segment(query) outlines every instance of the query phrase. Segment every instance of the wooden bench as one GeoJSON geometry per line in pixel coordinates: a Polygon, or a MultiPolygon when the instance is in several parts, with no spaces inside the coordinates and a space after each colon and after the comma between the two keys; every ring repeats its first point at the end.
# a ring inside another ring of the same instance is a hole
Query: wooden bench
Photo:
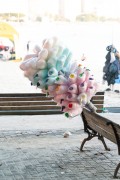
{"type": "MultiPolygon", "coordinates": [[[[81,145],[80,150],[81,151],[83,151],[83,147],[85,143],[95,137],[98,137],[99,140],[101,140],[106,150],[110,150],[107,146],[104,140],[104,138],[106,138],[117,145],[118,151],[118,155],[120,155],[120,127],[119,125],[104,117],[103,117],[99,114],[92,112],[91,112],[87,109],[84,108],[82,113],[81,115],[83,120],[84,126],[84,133],[85,131],[88,135],[88,137],[84,139],[81,145]]],[[[120,163],[119,163],[116,168],[114,172],[114,176],[112,177],[116,178],[117,176],[118,171],[120,167],[120,163]]]]}
{"type": "MultiPolygon", "coordinates": [[[[58,104],[54,102],[52,97],[49,97],[42,93],[12,93],[6,94],[8,93],[3,93],[1,94],[0,95],[0,115],[36,115],[55,114],[61,114],[64,112],[61,112],[61,107],[59,106],[56,105],[58,104]]],[[[104,92],[98,92],[92,99],[93,104],[98,108],[97,112],[103,112],[104,96],[104,92]]]]}
{"type": "Polygon", "coordinates": [[[59,114],[63,113],[61,111],[61,107],[59,106],[54,102],[52,97],[47,97],[45,94],[41,93],[14,93],[16,94],[11,93],[7,94],[6,93],[4,94],[0,94],[0,115],[36,115],[59,114]]]}

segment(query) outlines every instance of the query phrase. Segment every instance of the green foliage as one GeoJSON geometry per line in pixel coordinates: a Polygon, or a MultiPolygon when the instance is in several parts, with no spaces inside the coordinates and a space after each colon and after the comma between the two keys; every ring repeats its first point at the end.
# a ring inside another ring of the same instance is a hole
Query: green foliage
{"type": "Polygon", "coordinates": [[[0,17],[2,20],[13,21],[19,21],[17,20],[21,21],[24,21],[25,15],[22,13],[2,13],[1,12],[0,17]]]}
{"type": "Polygon", "coordinates": [[[102,16],[97,16],[96,14],[92,13],[90,14],[81,14],[77,16],[76,17],[76,21],[84,22],[88,22],[92,21],[96,22],[97,21],[103,22],[108,21],[113,21],[120,22],[120,18],[109,18],[102,16]]]}
{"type": "Polygon", "coordinates": [[[94,14],[80,14],[82,15],[78,15],[76,18],[76,21],[97,21],[98,19],[98,17],[94,14]]]}

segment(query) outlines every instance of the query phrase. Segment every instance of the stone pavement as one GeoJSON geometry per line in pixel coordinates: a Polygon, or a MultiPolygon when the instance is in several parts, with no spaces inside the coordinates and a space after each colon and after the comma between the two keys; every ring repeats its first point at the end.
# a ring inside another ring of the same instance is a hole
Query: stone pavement
{"type": "MultiPolygon", "coordinates": [[[[52,116],[36,116],[32,117],[24,116],[10,116],[6,117],[2,116],[0,118],[1,125],[0,134],[0,180],[84,180],[109,180],[113,179],[114,170],[119,160],[117,149],[117,146],[107,140],[108,145],[111,149],[111,151],[105,151],[102,143],[95,138],[89,142],[85,144],[84,152],[80,152],[79,148],[82,141],[86,135],[83,131],[83,125],[81,119],[77,117],[75,120],[65,120],[62,115],[56,115],[52,116]],[[72,135],[67,138],[62,137],[65,131],[66,130],[70,131],[72,135]],[[18,124],[19,126],[20,120],[22,125],[19,128],[18,124]],[[2,123],[6,120],[6,123],[2,123]],[[16,124],[14,125],[15,121],[16,119],[16,124]],[[58,120],[60,122],[57,124],[58,120]],[[29,125],[29,128],[26,126],[29,125]],[[34,127],[34,123],[36,124],[34,127]]],[[[112,115],[108,114],[111,119],[112,115]]],[[[120,172],[119,174],[118,174],[120,179],[120,172]]]]}

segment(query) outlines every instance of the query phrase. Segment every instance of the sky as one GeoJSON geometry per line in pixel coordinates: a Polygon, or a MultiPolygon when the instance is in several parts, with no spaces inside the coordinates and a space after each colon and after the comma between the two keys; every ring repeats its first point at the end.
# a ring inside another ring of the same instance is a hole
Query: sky
{"type": "Polygon", "coordinates": [[[27,5],[27,1],[25,0],[0,0],[0,13],[3,13],[8,12],[9,14],[10,10],[12,12],[16,12],[14,13],[19,12],[26,12],[27,5]]]}
{"type": "MultiPolygon", "coordinates": [[[[0,12],[10,12],[8,11],[15,12],[26,12],[26,14],[29,7],[31,9],[29,9],[31,13],[34,12],[41,14],[45,12],[47,12],[55,14],[58,12],[58,4],[59,0],[0,0],[0,12]]],[[[97,13],[97,14],[106,16],[115,17],[120,17],[120,9],[119,11],[120,5],[120,0],[84,0],[85,6],[85,8],[84,8],[86,12],[96,11],[97,13]]],[[[65,14],[67,17],[71,17],[71,18],[79,14],[80,14],[80,0],[64,0],[65,6],[65,14]]]]}
{"type": "MultiPolygon", "coordinates": [[[[93,0],[97,11],[98,11],[98,14],[101,15],[112,17],[120,17],[120,0],[96,0],[98,1],[94,0],[93,0]]],[[[88,8],[91,6],[87,3],[88,4],[88,8]]],[[[89,2],[88,0],[87,2],[89,2]]]]}
{"type": "MultiPolygon", "coordinates": [[[[54,14],[58,14],[59,9],[58,6],[59,0],[34,0],[33,4],[32,5],[33,8],[34,6],[33,11],[37,11],[39,13],[43,13],[44,15],[44,12],[48,12],[47,11],[52,14],[52,13],[54,14]],[[41,2],[41,6],[39,5],[41,2]],[[52,5],[51,2],[51,1],[52,1],[52,5]]],[[[65,16],[72,18],[73,17],[79,14],[80,14],[80,0],[63,0],[64,2],[65,16]]]]}
{"type": "MultiPolygon", "coordinates": [[[[98,15],[103,16],[116,17],[120,17],[120,9],[119,11],[120,5],[120,0],[83,0],[85,5],[84,8],[85,12],[91,13],[92,12],[97,12],[98,15]]],[[[30,10],[40,13],[48,12],[50,13],[57,14],[58,10],[58,4],[59,0],[30,0],[33,1],[32,5],[32,9],[30,10]]],[[[80,14],[81,6],[81,1],[79,0],[62,0],[64,1],[65,11],[65,16],[72,18],[72,17],[74,18],[75,16],[80,14]]]]}

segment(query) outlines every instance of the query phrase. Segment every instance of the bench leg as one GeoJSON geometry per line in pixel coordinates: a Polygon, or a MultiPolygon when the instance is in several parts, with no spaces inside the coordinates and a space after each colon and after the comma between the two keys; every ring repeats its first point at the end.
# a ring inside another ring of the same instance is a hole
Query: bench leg
{"type": "Polygon", "coordinates": [[[105,150],[110,151],[110,148],[108,148],[103,137],[104,136],[98,135],[98,139],[101,140],[105,148],[105,150]]]}
{"type": "Polygon", "coordinates": [[[80,147],[80,151],[83,151],[83,147],[87,140],[88,141],[92,139],[92,138],[96,136],[97,135],[91,135],[89,134],[87,138],[84,139],[80,147]]]}
{"type": "Polygon", "coordinates": [[[117,178],[117,174],[120,167],[120,163],[119,163],[116,168],[114,172],[114,174],[113,178],[117,178]]]}
{"type": "MultiPolygon", "coordinates": [[[[80,147],[80,151],[83,151],[83,147],[86,142],[87,141],[88,141],[97,136],[95,133],[95,135],[91,134],[89,134],[87,138],[84,139],[80,147]]],[[[98,135],[98,139],[101,140],[105,148],[105,150],[110,151],[110,148],[108,148],[103,137],[104,136],[98,135]]]]}

